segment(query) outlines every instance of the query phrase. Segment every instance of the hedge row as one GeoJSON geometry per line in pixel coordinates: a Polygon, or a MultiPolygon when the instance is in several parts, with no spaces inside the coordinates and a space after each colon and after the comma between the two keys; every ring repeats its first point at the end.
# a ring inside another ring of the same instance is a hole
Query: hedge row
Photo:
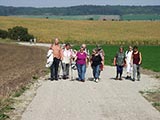
{"type": "Polygon", "coordinates": [[[2,30],[0,30],[0,38],[4,39],[9,38],[13,40],[26,41],[30,41],[30,39],[34,39],[34,36],[28,33],[28,29],[21,26],[15,26],[17,27],[9,28],[8,31],[2,30]]]}

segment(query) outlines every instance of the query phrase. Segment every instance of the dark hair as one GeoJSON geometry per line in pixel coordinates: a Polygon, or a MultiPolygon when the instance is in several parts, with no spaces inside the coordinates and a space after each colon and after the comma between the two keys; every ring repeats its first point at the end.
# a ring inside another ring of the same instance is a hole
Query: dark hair
{"type": "Polygon", "coordinates": [[[66,43],[65,46],[70,46],[70,43],[66,43]]]}
{"type": "Polygon", "coordinates": [[[134,46],[133,49],[138,49],[138,47],[136,46],[134,46]]]}

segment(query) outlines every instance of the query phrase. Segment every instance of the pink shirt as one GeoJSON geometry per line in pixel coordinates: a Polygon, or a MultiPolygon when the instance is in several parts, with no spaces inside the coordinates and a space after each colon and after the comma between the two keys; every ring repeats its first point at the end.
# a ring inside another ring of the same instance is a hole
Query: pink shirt
{"type": "Polygon", "coordinates": [[[61,59],[62,57],[62,50],[60,46],[61,45],[57,45],[53,44],[53,46],[52,44],[50,48],[52,48],[53,52],[53,56],[58,59],[61,59]]]}
{"type": "Polygon", "coordinates": [[[76,54],[77,58],[76,64],[77,63],[78,64],[82,64],[80,65],[86,64],[87,55],[84,51],[83,53],[79,52],[76,54]]]}

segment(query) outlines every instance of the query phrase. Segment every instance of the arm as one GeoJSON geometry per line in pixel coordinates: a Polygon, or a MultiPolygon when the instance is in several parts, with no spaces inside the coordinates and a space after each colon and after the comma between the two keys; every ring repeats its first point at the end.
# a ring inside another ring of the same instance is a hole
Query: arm
{"type": "Polygon", "coordinates": [[[133,66],[133,54],[132,54],[130,62],[131,66],[133,66]]]}
{"type": "Polygon", "coordinates": [[[63,51],[60,47],[60,59],[63,60],[63,51]]]}
{"type": "Polygon", "coordinates": [[[116,65],[116,57],[114,57],[113,64],[114,65],[116,65]]]}
{"type": "Polygon", "coordinates": [[[141,64],[142,60],[142,56],[140,52],[139,55],[139,59],[140,57],[139,64],[141,64]]]}
{"type": "Polygon", "coordinates": [[[117,54],[119,53],[117,53],[114,58],[113,63],[113,65],[116,65],[117,54]]]}

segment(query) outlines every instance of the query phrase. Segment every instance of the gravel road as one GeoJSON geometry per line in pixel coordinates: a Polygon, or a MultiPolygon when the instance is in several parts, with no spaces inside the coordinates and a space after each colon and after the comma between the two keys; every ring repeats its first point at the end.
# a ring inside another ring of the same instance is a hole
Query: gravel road
{"type": "Polygon", "coordinates": [[[50,81],[49,80],[43,81],[41,87],[38,88],[36,95],[22,116],[22,120],[160,120],[160,113],[144,98],[143,98],[139,92],[141,90],[145,90],[156,87],[156,86],[160,85],[159,81],[147,75],[142,75],[141,81],[137,81],[133,82],[129,80],[117,81],[113,79],[115,76],[115,67],[105,66],[105,68],[101,75],[101,79],[98,84],[90,80],[91,76],[92,78],[91,67],[87,68],[86,78],[87,78],[86,82],[81,82],[68,80],[50,81]]]}

